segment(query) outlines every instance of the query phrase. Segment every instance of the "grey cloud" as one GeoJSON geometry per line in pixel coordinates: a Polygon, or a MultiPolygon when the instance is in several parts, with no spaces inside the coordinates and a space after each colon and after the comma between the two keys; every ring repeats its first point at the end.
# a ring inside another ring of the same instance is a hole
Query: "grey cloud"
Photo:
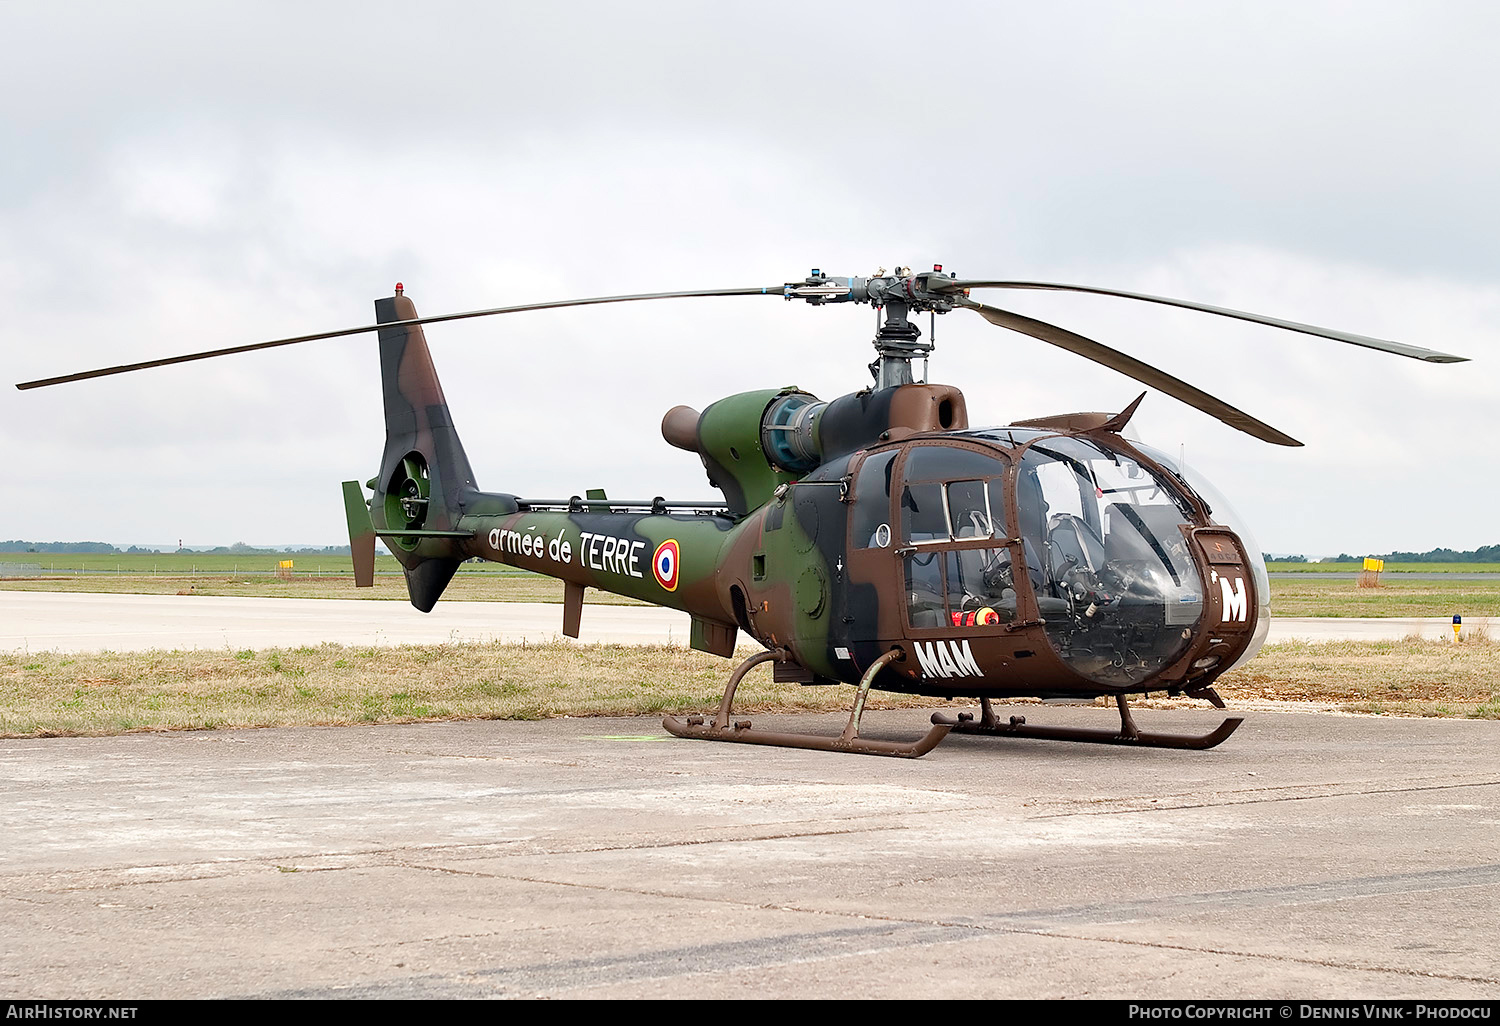
{"type": "MultiPolygon", "coordinates": [[[[13,379],[368,320],[371,298],[404,279],[424,312],[575,295],[772,282],[820,266],[850,273],[937,259],[966,273],[1079,280],[1179,295],[1463,351],[1475,364],[1435,369],[1195,317],[1084,298],[1007,296],[1010,307],[1074,327],[1203,385],[1310,442],[1301,452],[1268,451],[1158,395],[1140,413],[1150,439],[1188,455],[1231,494],[1270,548],[1316,550],[1492,544],[1497,486],[1475,471],[1477,440],[1492,434],[1500,320],[1494,289],[1500,234],[1500,142],[1490,129],[1497,14],[1485,4],[1027,5],[713,5],[7,4],[0,11],[10,49],[0,82],[0,269],[13,293],[3,349],[13,379]]],[[[343,526],[332,489],[343,476],[366,477],[378,451],[378,401],[368,347],[352,341],[0,400],[0,447],[25,456],[55,504],[6,510],[0,534],[57,537],[110,532],[125,541],[164,535],[140,469],[193,508],[232,507],[226,535],[265,541],[270,508],[292,538],[337,540],[343,526]]],[[[830,396],[865,384],[869,312],[724,302],[521,318],[432,331],[433,348],[483,484],[523,490],[706,493],[700,470],[656,436],[665,407],[792,380],[830,396]],[[562,389],[581,414],[562,418],[544,385],[562,389]],[[504,387],[517,375],[539,386],[518,397],[504,387]]],[[[1135,383],[957,314],[941,321],[934,376],[963,386],[977,415],[998,419],[1129,402],[1135,383]],[[994,370],[1000,351],[1027,355],[1025,381],[994,370]]]]}

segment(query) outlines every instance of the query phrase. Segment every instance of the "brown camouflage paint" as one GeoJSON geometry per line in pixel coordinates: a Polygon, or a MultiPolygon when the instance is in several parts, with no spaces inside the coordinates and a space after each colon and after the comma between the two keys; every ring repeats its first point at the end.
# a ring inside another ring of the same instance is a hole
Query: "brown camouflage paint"
{"type": "MultiPolygon", "coordinates": [[[[427,611],[463,560],[476,557],[689,612],[706,631],[693,637],[695,646],[730,655],[735,631],[741,629],[769,648],[785,648],[815,683],[854,682],[885,653],[898,648],[906,657],[879,670],[875,688],[944,697],[1080,696],[1207,686],[1248,647],[1258,612],[1254,587],[1241,598],[1216,585],[1221,575],[1251,580],[1245,552],[1230,530],[1209,523],[1205,505],[1191,496],[1195,520],[1184,529],[1197,556],[1205,608],[1185,652],[1145,680],[1122,689],[1104,686],[1073,671],[1049,642],[1034,594],[1026,582],[1015,476],[1023,449],[956,433],[968,427],[963,395],[951,386],[917,384],[851,394],[828,403],[818,426],[825,463],[799,478],[769,463],[760,445],[761,418],[770,403],[794,389],[770,389],[728,397],[699,414],[682,406],[670,412],[662,428],[669,443],[697,452],[730,508],[715,514],[611,512],[599,501],[570,511],[525,509],[515,494],[479,491],[453,425],[420,325],[380,331],[387,442],[370,507],[377,534],[411,526],[389,522],[387,496],[398,487],[414,453],[426,467],[426,514],[418,529],[456,535],[395,537],[391,549],[405,569],[413,603],[427,611]],[[887,524],[894,528],[906,455],[917,444],[936,444],[986,453],[1007,463],[1006,514],[1013,538],[953,542],[943,550],[1008,545],[1016,571],[1016,618],[985,626],[914,628],[907,622],[899,545],[862,549],[849,536],[850,484],[864,462],[877,452],[897,451],[887,524]],[[971,656],[957,659],[959,672],[938,680],[925,677],[916,646],[938,643],[971,656]],[[674,574],[662,576],[653,559],[673,542],[679,555],[674,574]],[[1225,601],[1242,601],[1241,619],[1226,619],[1225,601]]],[[[1084,414],[1040,422],[1057,436],[1095,436],[1157,472],[1163,469],[1105,427],[1109,416],[1084,414]]],[[[417,317],[412,301],[401,295],[376,302],[381,323],[417,317]]]]}

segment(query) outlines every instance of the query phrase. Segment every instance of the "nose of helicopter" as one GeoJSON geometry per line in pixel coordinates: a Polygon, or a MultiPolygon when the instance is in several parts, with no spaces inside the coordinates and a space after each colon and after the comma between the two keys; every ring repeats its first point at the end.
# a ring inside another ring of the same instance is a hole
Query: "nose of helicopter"
{"type": "Polygon", "coordinates": [[[1220,499],[1205,526],[1200,495],[1170,466],[1153,467],[1150,453],[1144,462],[1096,437],[1061,436],[1035,439],[1025,450],[1016,471],[1016,493],[1024,555],[1049,645],[1074,672],[1108,688],[1135,688],[1166,672],[1173,679],[1200,677],[1243,658],[1263,636],[1264,602],[1254,573],[1261,560],[1221,518],[1228,505],[1220,499]]]}

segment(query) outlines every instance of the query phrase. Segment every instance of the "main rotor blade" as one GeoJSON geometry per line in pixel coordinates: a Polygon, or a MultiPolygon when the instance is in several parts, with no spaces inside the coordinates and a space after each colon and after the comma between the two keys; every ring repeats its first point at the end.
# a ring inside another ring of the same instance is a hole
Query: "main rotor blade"
{"type": "Polygon", "coordinates": [[[1090,286],[1035,282],[954,280],[946,282],[936,277],[929,286],[934,291],[949,292],[968,289],[995,288],[1078,292],[1124,298],[1182,308],[1252,322],[1344,342],[1428,362],[1439,363],[1467,362],[1467,358],[1407,344],[1236,310],[1182,300],[1090,286]]]}
{"type": "Polygon", "coordinates": [[[589,298],[519,305],[415,318],[407,320],[303,335],[92,370],[20,383],[15,386],[23,390],[242,353],[311,341],[375,332],[384,328],[395,328],[529,311],[660,299],[760,295],[784,296],[785,285],[735,289],[686,291],[589,298]]]}
{"type": "Polygon", "coordinates": [[[1061,327],[963,298],[959,304],[977,312],[992,324],[1019,332],[1052,344],[1127,375],[1261,440],[1284,446],[1302,446],[1301,442],[1187,383],[1175,377],[1125,354],[1061,327]]]}

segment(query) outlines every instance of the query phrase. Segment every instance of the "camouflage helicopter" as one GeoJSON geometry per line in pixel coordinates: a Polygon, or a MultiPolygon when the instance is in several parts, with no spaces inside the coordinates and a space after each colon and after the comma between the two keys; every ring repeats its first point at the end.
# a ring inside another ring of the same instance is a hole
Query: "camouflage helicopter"
{"type": "Polygon", "coordinates": [[[375,539],[383,539],[402,566],[413,606],[430,612],[462,563],[478,556],[563,580],[562,633],[577,638],[586,588],[593,587],[688,612],[692,648],[731,658],[742,630],[764,647],[732,670],[717,714],[664,718],[665,729],[680,737],[905,757],[923,756],[950,732],[1204,750],[1223,742],[1243,720],[1232,717],[1202,736],[1144,732],[1135,725],[1126,696],[1166,690],[1224,706],[1212,683],[1257,653],[1269,628],[1269,589],[1262,554],[1222,496],[1188,468],[1123,432],[1145,394],[1118,413],[1074,413],[971,428],[959,388],[916,380],[911,363],[934,349],[911,318],[961,309],[1114,369],[1269,443],[1294,446],[1302,443],[1177,378],[1067,329],[978,302],[974,289],[1081,291],[1166,305],[1282,328],[1440,364],[1465,358],[1394,342],[1192,302],[1102,288],[1035,282],[960,279],[938,267],[840,278],[816,270],[800,281],[775,286],[598,297],[420,317],[401,287],[375,303],[377,323],[25,382],[24,389],[320,339],[378,332],[386,428],[385,449],[368,500],[355,480],[342,485],[358,585],[372,585],[375,539]],[[678,405],[661,421],[664,440],[699,457],[722,501],[618,500],[596,490],[562,499],[480,491],[452,419],[424,337],[423,324],[554,308],[674,298],[768,295],[814,304],[865,303],[879,310],[871,386],[826,402],[795,387],[742,392],[698,410],[678,405]],[[777,681],[857,685],[847,726],[839,737],[765,731],[732,716],[735,690],[748,671],[770,661],[777,681]],[[870,689],[930,696],[979,698],[980,713],[936,714],[926,735],[909,744],[860,736],[861,714],[870,689]],[[1121,714],[1118,731],[1046,726],[996,716],[991,700],[1022,697],[1089,699],[1112,695],[1121,714]]]}

